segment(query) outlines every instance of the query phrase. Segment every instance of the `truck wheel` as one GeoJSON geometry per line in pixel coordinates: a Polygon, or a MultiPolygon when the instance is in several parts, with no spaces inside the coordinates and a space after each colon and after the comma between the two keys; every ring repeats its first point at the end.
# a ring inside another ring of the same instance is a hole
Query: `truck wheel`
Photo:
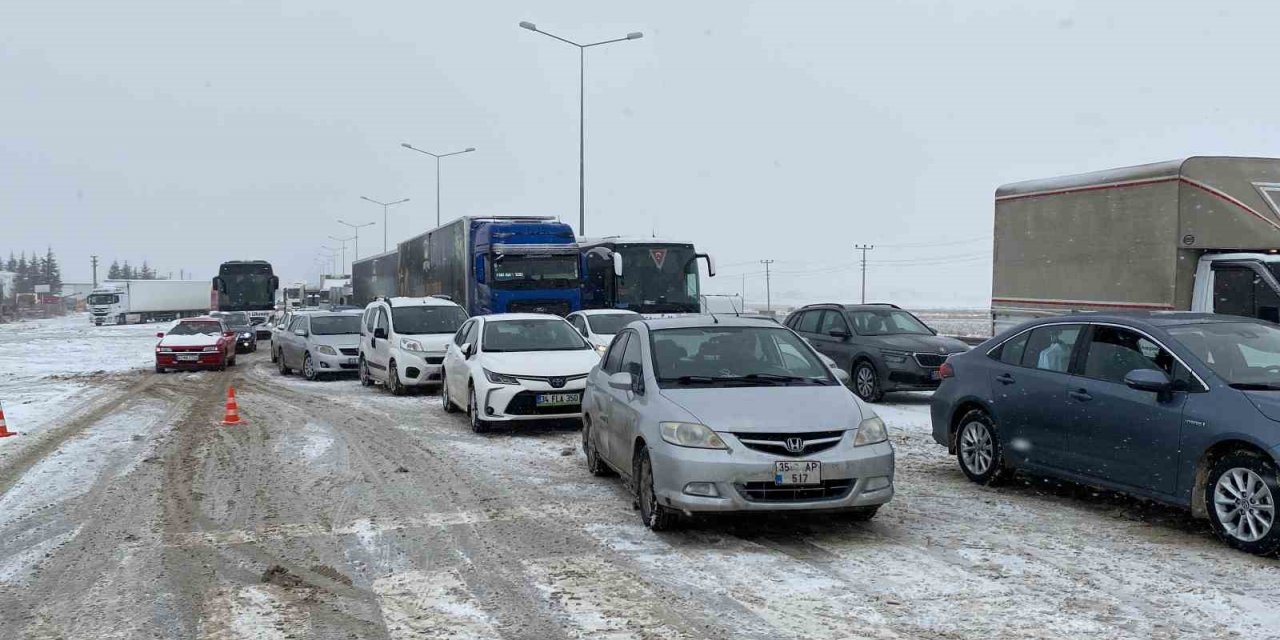
{"type": "Polygon", "coordinates": [[[1214,464],[1205,487],[1205,500],[1213,529],[1219,538],[1235,549],[1258,555],[1271,555],[1280,549],[1280,527],[1276,526],[1276,500],[1280,495],[1280,487],[1277,483],[1277,465],[1269,458],[1248,452],[1241,451],[1223,457],[1214,464]]]}
{"type": "Polygon", "coordinates": [[[635,471],[634,475],[641,518],[644,525],[654,531],[665,531],[674,528],[678,521],[678,514],[659,504],[656,495],[653,484],[653,474],[651,460],[646,446],[642,445],[636,456],[635,471]]]}
{"type": "Polygon", "coordinates": [[[870,403],[880,402],[884,394],[881,387],[877,371],[871,363],[866,361],[860,361],[855,364],[852,375],[853,391],[863,400],[870,403]]]}

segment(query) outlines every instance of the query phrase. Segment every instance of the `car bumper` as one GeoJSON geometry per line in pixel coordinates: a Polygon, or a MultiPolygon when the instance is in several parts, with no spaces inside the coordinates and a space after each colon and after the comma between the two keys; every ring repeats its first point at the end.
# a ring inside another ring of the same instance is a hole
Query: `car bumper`
{"type": "Polygon", "coordinates": [[[396,355],[396,366],[401,384],[405,386],[429,386],[440,385],[442,381],[441,373],[444,354],[402,352],[396,355]]]}
{"type": "Polygon", "coordinates": [[[344,355],[340,353],[337,355],[330,355],[317,352],[313,352],[314,365],[318,371],[323,373],[336,372],[356,372],[358,369],[358,355],[344,355]]]}
{"type": "Polygon", "coordinates": [[[252,338],[241,338],[237,340],[236,345],[237,350],[242,351],[247,351],[253,348],[256,344],[256,340],[252,338]]]}
{"type": "Polygon", "coordinates": [[[941,382],[938,367],[922,367],[913,360],[909,360],[905,363],[886,363],[886,369],[881,381],[883,390],[932,390],[937,388],[941,382]]]}
{"type": "Polygon", "coordinates": [[[195,369],[207,367],[215,367],[225,365],[225,357],[223,353],[199,353],[199,358],[195,361],[181,361],[177,359],[176,354],[157,354],[156,359],[156,367],[176,369],[195,369]]]}
{"type": "Polygon", "coordinates": [[[661,504],[685,512],[788,511],[843,510],[884,505],[893,498],[895,453],[889,442],[853,448],[850,434],[835,448],[815,454],[796,458],[776,456],[748,449],[739,444],[730,451],[683,448],[663,443],[649,450],[654,473],[655,492],[661,504]],[[821,461],[823,485],[813,486],[811,491],[791,491],[800,488],[774,485],[774,463],[778,461],[803,461],[821,461]],[[712,483],[719,497],[691,495],[685,491],[691,483],[712,483]]]}
{"type": "Polygon", "coordinates": [[[522,421],[571,420],[582,419],[581,399],[586,383],[585,377],[578,380],[570,381],[560,388],[553,388],[549,383],[543,382],[522,380],[520,385],[501,385],[484,382],[477,389],[477,398],[483,418],[487,421],[522,421]],[[579,402],[571,405],[551,406],[537,406],[536,396],[543,394],[578,394],[579,402]]]}

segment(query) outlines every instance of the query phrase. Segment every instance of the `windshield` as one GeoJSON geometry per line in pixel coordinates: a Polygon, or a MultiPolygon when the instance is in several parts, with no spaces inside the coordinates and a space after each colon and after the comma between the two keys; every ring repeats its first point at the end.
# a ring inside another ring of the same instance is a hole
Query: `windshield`
{"type": "Polygon", "coordinates": [[[337,335],[360,334],[361,317],[357,315],[333,315],[331,316],[312,316],[310,320],[311,333],[315,335],[337,335]]]}
{"type": "Polygon", "coordinates": [[[578,350],[591,348],[568,322],[558,319],[527,319],[525,320],[504,320],[487,322],[484,327],[482,350],[488,352],[516,352],[578,350]]]}
{"type": "Polygon", "coordinates": [[[265,273],[254,273],[250,272],[224,269],[221,277],[224,289],[219,292],[219,308],[224,310],[231,309],[252,309],[256,308],[269,309],[274,305],[274,292],[271,287],[271,275],[269,271],[265,273]]]}
{"type": "Polygon", "coordinates": [[[422,334],[451,334],[457,332],[463,322],[467,319],[467,315],[460,307],[451,305],[392,307],[393,328],[397,333],[413,335],[422,334]]]}
{"type": "Polygon", "coordinates": [[[858,335],[869,336],[910,334],[917,335],[933,335],[932,331],[914,316],[908,312],[896,309],[872,310],[859,309],[848,313],[853,323],[854,329],[858,335]]]}
{"type": "Polygon", "coordinates": [[[114,304],[119,302],[119,296],[116,294],[93,294],[88,297],[88,303],[91,305],[107,305],[114,304]]]}
{"type": "Polygon", "coordinates": [[[212,335],[220,334],[223,330],[219,322],[182,322],[177,324],[169,331],[169,335],[197,335],[201,334],[212,335]]]}
{"type": "Polygon", "coordinates": [[[615,313],[586,315],[585,317],[593,333],[601,335],[611,335],[615,334],[627,325],[642,318],[640,314],[627,312],[629,313],[615,313]]]}
{"type": "Polygon", "coordinates": [[[623,277],[616,279],[615,307],[635,310],[642,313],[667,313],[696,312],[700,310],[699,299],[698,268],[694,250],[690,247],[677,245],[650,245],[646,246],[620,246],[615,249],[623,258],[623,277]]]}
{"type": "Polygon", "coordinates": [[[578,288],[578,255],[572,255],[513,255],[495,256],[492,260],[492,286],[496,288],[514,289],[521,288],[578,288]]]}
{"type": "Polygon", "coordinates": [[[664,329],[651,332],[651,340],[655,375],[662,387],[697,385],[728,386],[768,386],[782,384],[836,384],[829,370],[793,332],[781,327],[710,327],[664,329]]]}
{"type": "Polygon", "coordinates": [[[1167,331],[1171,335],[1218,375],[1234,386],[1257,387],[1280,390],[1280,329],[1270,324],[1241,322],[1237,323],[1210,323],[1170,327],[1167,331]]]}

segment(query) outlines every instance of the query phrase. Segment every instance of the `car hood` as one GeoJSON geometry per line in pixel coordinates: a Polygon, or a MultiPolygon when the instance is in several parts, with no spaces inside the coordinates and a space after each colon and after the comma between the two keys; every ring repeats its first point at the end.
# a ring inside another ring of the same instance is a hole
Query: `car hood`
{"type": "Polygon", "coordinates": [[[688,411],[698,420],[716,431],[754,433],[798,431],[846,430],[856,428],[863,418],[864,412],[855,397],[843,385],[827,386],[801,386],[661,389],[661,395],[688,411]]]}
{"type": "Polygon", "coordinates": [[[1280,391],[1241,391],[1259,411],[1266,417],[1274,421],[1280,422],[1280,391]]]}
{"type": "Polygon", "coordinates": [[[344,334],[322,335],[311,334],[311,342],[318,345],[327,345],[342,348],[342,347],[353,348],[359,346],[360,334],[344,334]]]}
{"type": "Polygon", "coordinates": [[[217,345],[221,335],[200,334],[192,335],[177,335],[167,334],[159,341],[158,346],[175,347],[210,346],[217,345]]]}
{"type": "Polygon", "coordinates": [[[419,341],[424,346],[424,351],[433,353],[444,352],[447,348],[448,344],[453,340],[455,334],[400,334],[400,338],[406,338],[419,341]]]}
{"type": "Polygon", "coordinates": [[[481,365],[492,372],[521,376],[569,376],[587,374],[599,361],[599,356],[596,351],[589,349],[570,351],[519,352],[503,353],[485,353],[481,355],[481,365]]]}
{"type": "Polygon", "coordinates": [[[874,337],[875,343],[884,348],[923,353],[950,354],[968,351],[970,347],[961,341],[950,337],[927,335],[887,335],[874,337]]]}

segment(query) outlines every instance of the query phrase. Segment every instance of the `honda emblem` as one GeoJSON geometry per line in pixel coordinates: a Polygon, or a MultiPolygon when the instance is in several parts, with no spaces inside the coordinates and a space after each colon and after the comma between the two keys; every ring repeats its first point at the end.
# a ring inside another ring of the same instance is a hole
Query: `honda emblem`
{"type": "Polygon", "coordinates": [[[796,437],[790,437],[785,440],[785,446],[788,452],[795,453],[801,453],[805,448],[805,442],[802,438],[796,437]]]}

